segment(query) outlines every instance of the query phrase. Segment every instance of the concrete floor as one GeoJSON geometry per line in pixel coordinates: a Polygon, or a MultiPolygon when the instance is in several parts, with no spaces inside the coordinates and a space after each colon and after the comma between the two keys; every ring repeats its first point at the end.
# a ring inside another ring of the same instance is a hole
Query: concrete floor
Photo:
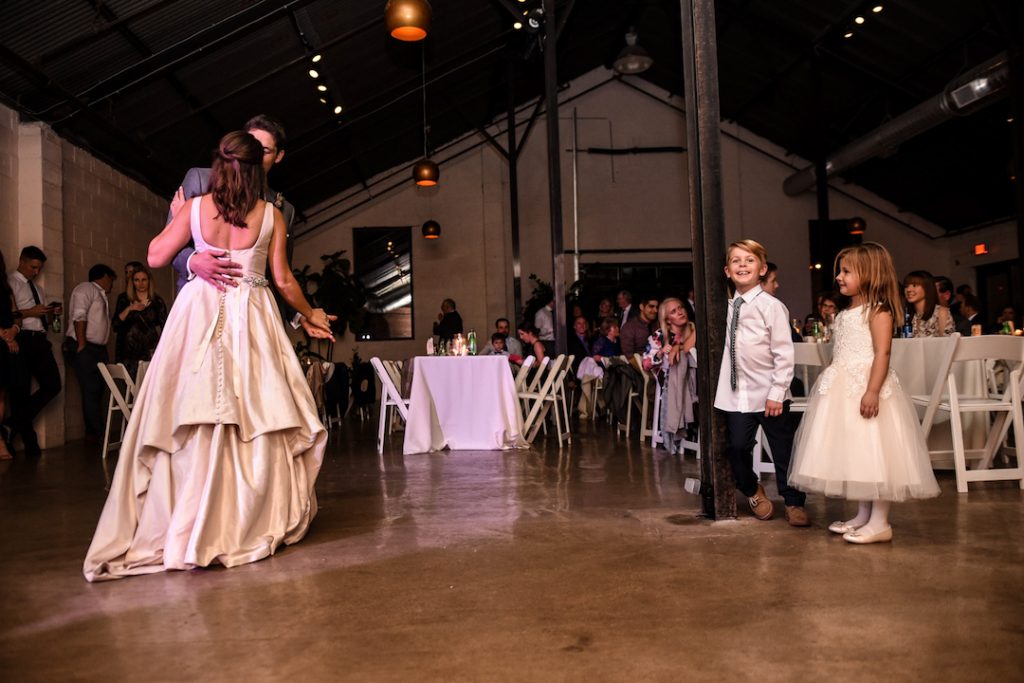
{"type": "Polygon", "coordinates": [[[321,510],[307,539],[271,558],[245,567],[151,575],[91,586],[82,579],[81,564],[103,502],[104,471],[94,449],[73,445],[0,465],[0,675],[3,681],[427,681],[956,680],[1021,680],[1024,657],[1024,493],[1009,483],[974,484],[969,495],[957,495],[951,475],[941,475],[941,498],[894,507],[892,545],[852,547],[824,529],[828,522],[852,513],[853,505],[811,497],[812,529],[791,529],[781,518],[760,523],[741,510],[738,521],[711,523],[697,520],[698,499],[682,491],[682,478],[697,471],[696,463],[618,439],[605,427],[578,435],[572,448],[508,452],[460,452],[402,457],[400,439],[388,444],[383,473],[375,452],[373,426],[354,421],[334,432],[318,487],[321,510]]]}

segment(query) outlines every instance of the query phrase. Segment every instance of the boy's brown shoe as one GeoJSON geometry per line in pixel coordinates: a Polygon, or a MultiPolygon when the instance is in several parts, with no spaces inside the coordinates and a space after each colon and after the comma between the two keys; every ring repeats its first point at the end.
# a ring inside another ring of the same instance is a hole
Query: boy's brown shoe
{"type": "Polygon", "coordinates": [[[809,518],[803,506],[785,506],[785,516],[786,520],[791,526],[798,527],[807,527],[811,525],[809,518]]]}
{"type": "Polygon", "coordinates": [[[756,493],[752,496],[748,498],[748,501],[754,516],[761,520],[768,520],[772,518],[773,514],[773,506],[771,502],[768,498],[763,486],[759,484],[756,493]]]}

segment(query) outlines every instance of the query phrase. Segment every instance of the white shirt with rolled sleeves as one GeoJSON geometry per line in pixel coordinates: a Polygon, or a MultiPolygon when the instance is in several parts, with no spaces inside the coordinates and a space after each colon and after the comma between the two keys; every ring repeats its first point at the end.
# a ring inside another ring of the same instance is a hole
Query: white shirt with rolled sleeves
{"type": "Polygon", "coordinates": [[[741,296],[744,300],[737,325],[736,362],[737,390],[731,388],[729,347],[731,339],[730,325],[737,296],[729,300],[725,348],[714,407],[729,412],[764,412],[768,400],[783,402],[790,398],[790,385],[794,376],[794,351],[787,309],[779,300],[763,291],[759,284],[741,296]]]}
{"type": "Polygon", "coordinates": [[[86,321],[86,342],[105,346],[108,340],[111,327],[111,320],[109,314],[109,306],[106,293],[100,285],[94,282],[83,282],[75,287],[71,295],[69,309],[70,313],[66,336],[77,340],[74,322],[86,321]]]}

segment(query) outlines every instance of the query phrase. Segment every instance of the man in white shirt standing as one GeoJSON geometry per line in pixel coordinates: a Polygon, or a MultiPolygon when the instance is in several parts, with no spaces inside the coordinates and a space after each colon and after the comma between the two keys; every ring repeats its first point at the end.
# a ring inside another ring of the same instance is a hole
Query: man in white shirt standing
{"type": "Polygon", "coordinates": [[[774,462],[777,488],[785,503],[785,516],[790,525],[800,527],[810,526],[804,506],[806,495],[788,484],[788,473],[795,429],[789,414],[790,385],[794,375],[794,352],[787,309],[780,301],[763,290],[759,281],[768,271],[767,253],[763,246],[754,240],[745,239],[730,244],[726,253],[725,273],[735,287],[735,296],[729,301],[726,343],[714,407],[725,412],[728,433],[726,450],[738,488],[747,498],[754,515],[760,520],[769,520],[773,514],[773,506],[753,469],[752,452],[758,427],[764,430],[774,462]]]}
{"type": "Polygon", "coordinates": [[[76,372],[80,386],[86,443],[98,443],[104,428],[102,402],[105,386],[97,365],[108,361],[107,344],[111,328],[111,318],[107,296],[112,289],[116,274],[112,268],[104,264],[96,264],[89,269],[89,281],[77,285],[72,292],[69,307],[70,314],[65,348],[76,372]]]}
{"type": "Polygon", "coordinates": [[[21,328],[16,338],[19,348],[20,363],[24,369],[18,376],[12,388],[12,421],[15,431],[21,436],[26,456],[35,456],[41,453],[33,424],[34,420],[50,401],[59,394],[61,387],[60,373],[52,352],[52,346],[47,337],[51,315],[60,315],[61,305],[47,303],[45,293],[33,282],[42,270],[47,258],[42,250],[35,246],[26,246],[21,251],[18,268],[8,276],[8,281],[15,297],[15,308],[22,317],[21,328]],[[32,379],[36,380],[38,387],[35,392],[31,392],[32,379]]]}

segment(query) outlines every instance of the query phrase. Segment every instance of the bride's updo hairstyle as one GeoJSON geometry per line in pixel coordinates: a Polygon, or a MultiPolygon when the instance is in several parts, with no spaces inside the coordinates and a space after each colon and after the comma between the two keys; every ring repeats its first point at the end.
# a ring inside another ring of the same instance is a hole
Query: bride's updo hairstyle
{"type": "Polygon", "coordinates": [[[214,155],[211,173],[211,184],[213,201],[218,212],[217,216],[229,224],[238,227],[246,227],[246,217],[261,197],[265,181],[265,173],[262,166],[263,154],[262,144],[248,132],[235,131],[227,134],[222,138],[214,155]]]}

